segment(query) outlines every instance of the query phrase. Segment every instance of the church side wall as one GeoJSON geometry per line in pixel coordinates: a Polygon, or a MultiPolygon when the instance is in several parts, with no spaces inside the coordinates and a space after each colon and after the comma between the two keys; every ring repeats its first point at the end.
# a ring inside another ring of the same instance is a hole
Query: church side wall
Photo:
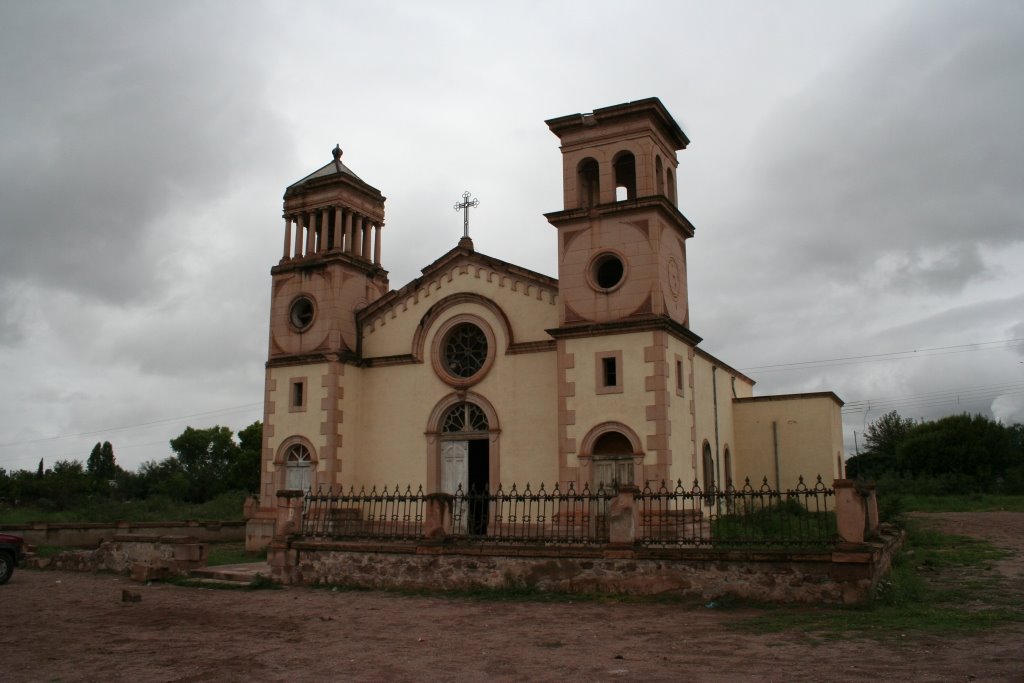
{"type": "Polygon", "coordinates": [[[743,454],[742,464],[749,474],[752,484],[756,485],[767,475],[770,486],[784,489],[796,487],[799,476],[803,476],[806,484],[812,486],[819,474],[827,486],[838,475],[837,458],[842,454],[842,430],[839,415],[841,406],[832,395],[816,395],[812,394],[778,397],[762,397],[736,401],[738,452],[743,454]],[[779,469],[777,483],[775,475],[775,438],[773,434],[773,422],[777,433],[779,469]]]}
{"type": "Polygon", "coordinates": [[[694,367],[693,348],[678,339],[670,338],[667,353],[667,361],[669,369],[668,385],[669,413],[671,428],[669,443],[672,455],[672,465],[666,478],[666,485],[670,486],[680,480],[688,488],[698,476],[696,455],[694,414],[695,404],[693,367],[694,367]],[[677,362],[682,364],[682,378],[677,377],[679,368],[677,362]]]}

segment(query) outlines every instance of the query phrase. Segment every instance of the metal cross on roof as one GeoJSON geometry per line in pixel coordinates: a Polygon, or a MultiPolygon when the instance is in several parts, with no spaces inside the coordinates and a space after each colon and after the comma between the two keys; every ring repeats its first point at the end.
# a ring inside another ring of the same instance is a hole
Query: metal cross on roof
{"type": "Polygon", "coordinates": [[[453,206],[456,211],[462,210],[464,213],[464,238],[468,238],[468,209],[477,207],[479,204],[479,200],[475,198],[470,199],[471,194],[469,191],[465,191],[462,196],[462,202],[458,202],[453,206]]]}

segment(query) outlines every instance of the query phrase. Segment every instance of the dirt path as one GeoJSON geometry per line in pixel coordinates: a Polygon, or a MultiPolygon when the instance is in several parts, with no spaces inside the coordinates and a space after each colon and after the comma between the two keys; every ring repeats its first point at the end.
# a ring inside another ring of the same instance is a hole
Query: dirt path
{"type": "MultiPolygon", "coordinates": [[[[2,681],[280,681],[505,680],[794,681],[1024,681],[1021,653],[1024,625],[1018,624],[974,637],[940,639],[914,634],[894,634],[886,640],[848,639],[824,642],[800,633],[754,635],[727,630],[728,621],[752,614],[753,610],[720,610],[674,604],[520,603],[402,596],[376,592],[339,592],[300,588],[252,592],[138,585],[116,576],[21,570],[0,591],[2,681]],[[141,603],[121,602],[122,589],[140,592],[141,603]]],[[[1024,512],[929,515],[948,531],[987,538],[1018,553],[998,567],[1024,592],[1024,512]]]]}

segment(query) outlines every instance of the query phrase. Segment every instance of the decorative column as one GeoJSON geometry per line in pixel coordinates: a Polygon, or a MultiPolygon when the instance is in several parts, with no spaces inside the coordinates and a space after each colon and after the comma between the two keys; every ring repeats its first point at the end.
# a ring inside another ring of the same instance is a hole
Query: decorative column
{"type": "Polygon", "coordinates": [[[290,258],[292,230],[292,218],[287,216],[285,218],[285,227],[284,236],[283,253],[282,258],[286,259],[290,258]]]}
{"type": "Polygon", "coordinates": [[[381,261],[381,248],[382,224],[374,224],[374,254],[373,261],[375,265],[380,265],[381,261]]]}
{"type": "Polygon", "coordinates": [[[344,219],[345,241],[345,251],[348,253],[353,253],[354,247],[354,222],[355,216],[354,212],[346,209],[344,219]]]}
{"type": "Polygon", "coordinates": [[[300,258],[303,253],[303,245],[305,226],[305,217],[302,213],[295,215],[295,236],[293,258],[300,258]]]}
{"type": "Polygon", "coordinates": [[[319,211],[317,234],[318,235],[316,252],[320,254],[326,251],[329,240],[328,233],[330,228],[329,223],[329,208],[324,208],[319,211]]]}
{"type": "Polygon", "coordinates": [[[366,219],[363,224],[361,256],[369,261],[370,257],[370,252],[371,246],[370,242],[371,238],[371,230],[377,227],[370,219],[366,219]]]}
{"type": "Polygon", "coordinates": [[[334,208],[335,214],[334,214],[333,249],[337,250],[341,250],[343,245],[342,226],[342,207],[338,206],[334,208]]]}

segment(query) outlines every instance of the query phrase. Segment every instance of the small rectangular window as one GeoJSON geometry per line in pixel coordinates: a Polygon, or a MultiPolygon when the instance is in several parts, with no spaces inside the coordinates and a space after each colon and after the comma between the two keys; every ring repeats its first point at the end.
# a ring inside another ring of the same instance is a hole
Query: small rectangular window
{"type": "Polygon", "coordinates": [[[603,387],[608,387],[617,386],[617,375],[616,360],[614,357],[602,358],[603,387]]]}
{"type": "Polygon", "coordinates": [[[595,368],[596,372],[595,383],[596,394],[610,393],[621,393],[623,389],[622,377],[623,373],[622,354],[621,350],[613,352],[598,352],[595,357],[595,368]]]}
{"type": "Polygon", "coordinates": [[[294,378],[290,379],[289,406],[289,412],[298,412],[305,411],[307,398],[305,390],[306,377],[294,378]]]}
{"type": "Polygon", "coordinates": [[[681,397],[684,396],[685,383],[684,364],[683,360],[680,356],[676,355],[675,360],[675,391],[677,395],[681,397]]]}

